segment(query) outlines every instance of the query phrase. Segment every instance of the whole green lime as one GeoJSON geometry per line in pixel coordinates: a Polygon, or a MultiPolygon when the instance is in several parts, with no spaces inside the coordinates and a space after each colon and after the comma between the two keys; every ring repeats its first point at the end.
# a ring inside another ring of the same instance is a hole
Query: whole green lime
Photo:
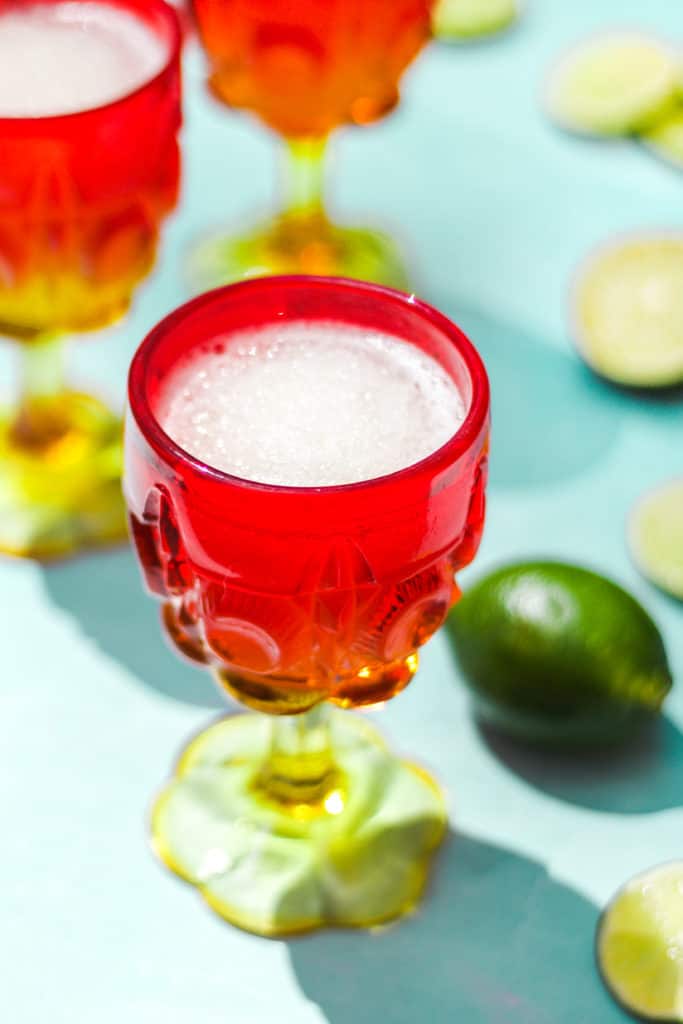
{"type": "Polygon", "coordinates": [[[569,564],[541,561],[508,565],[488,575],[467,591],[448,617],[447,627],[462,674],[473,696],[476,713],[485,722],[512,735],[538,743],[596,743],[623,738],[657,712],[673,683],[662,638],[650,616],[630,594],[600,575],[569,564]]]}

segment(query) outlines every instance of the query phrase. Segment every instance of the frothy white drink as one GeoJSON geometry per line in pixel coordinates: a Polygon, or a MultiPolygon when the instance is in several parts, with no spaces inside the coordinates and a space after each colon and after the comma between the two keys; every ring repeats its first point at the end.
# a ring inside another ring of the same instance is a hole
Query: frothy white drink
{"type": "Polygon", "coordinates": [[[47,4],[11,5],[0,9],[0,117],[30,117],[66,114],[103,105],[134,91],[161,70],[167,55],[167,47],[146,24],[129,12],[103,3],[66,1],[61,3],[47,4]]]}
{"type": "Polygon", "coordinates": [[[161,425],[180,447],[213,467],[245,479],[284,486],[330,486],[371,479],[411,465],[440,448],[457,430],[466,415],[463,400],[451,378],[437,362],[406,341],[377,332],[336,323],[289,322],[231,335],[215,352],[217,339],[212,340],[211,349],[196,354],[169,379],[160,414],[161,425]]]}

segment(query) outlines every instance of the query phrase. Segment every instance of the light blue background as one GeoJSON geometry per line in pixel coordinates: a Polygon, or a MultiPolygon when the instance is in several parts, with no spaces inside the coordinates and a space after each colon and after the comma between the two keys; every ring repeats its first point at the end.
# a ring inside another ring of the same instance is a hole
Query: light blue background
{"type": "MultiPolygon", "coordinates": [[[[550,555],[586,563],[627,585],[651,610],[663,629],[677,681],[661,732],[618,755],[550,762],[486,742],[474,725],[443,636],[427,646],[417,683],[382,712],[380,724],[398,748],[429,764],[449,789],[453,837],[440,859],[428,897],[414,918],[378,934],[324,933],[288,943],[260,940],[227,927],[205,909],[194,892],[157,865],[146,845],[146,808],[185,739],[218,713],[220,701],[207,677],[178,661],[163,645],[154,604],[142,592],[133,558],[125,549],[47,568],[17,562],[1,564],[2,636],[0,688],[0,1017],[9,1024],[321,1024],[446,1024],[608,1024],[626,1019],[604,993],[593,968],[592,943],[598,909],[628,875],[683,851],[683,608],[650,588],[632,569],[624,548],[624,522],[633,500],[648,486],[683,470],[683,404],[621,395],[592,378],[576,360],[566,334],[568,281],[585,253],[612,233],[646,227],[683,228],[683,178],[634,145],[581,142],[552,130],[539,111],[538,90],[550,61],[569,43],[591,28],[626,23],[657,29],[683,41],[683,5],[677,0],[529,0],[523,23],[505,38],[464,49],[433,46],[409,75],[400,112],[372,130],[345,133],[335,145],[335,212],[398,227],[414,255],[417,290],[469,329],[492,374],[495,425],[488,525],[475,575],[502,559],[550,555]]],[[[182,259],[191,241],[208,228],[241,221],[274,195],[274,145],[258,127],[211,104],[201,89],[201,57],[192,45],[188,50],[185,188],[182,209],[167,231],[159,266],[125,325],[75,346],[72,376],[121,402],[127,363],[146,329],[184,298],[182,259]]],[[[10,345],[0,357],[1,379],[10,391],[10,345]]]]}

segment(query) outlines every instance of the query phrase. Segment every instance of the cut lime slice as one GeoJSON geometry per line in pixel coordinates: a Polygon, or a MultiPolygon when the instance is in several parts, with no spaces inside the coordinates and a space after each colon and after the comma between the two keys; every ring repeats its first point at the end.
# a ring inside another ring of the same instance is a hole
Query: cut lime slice
{"type": "Polygon", "coordinates": [[[614,136],[628,134],[644,127],[658,117],[671,101],[677,90],[679,70],[675,57],[665,45],[655,38],[635,32],[612,33],[586,39],[567,54],[554,68],[547,85],[546,106],[549,115],[565,129],[585,134],[614,136]]]}
{"type": "Polygon", "coordinates": [[[573,334],[579,353],[597,373],[621,385],[645,388],[669,387],[683,382],[683,234],[663,234],[640,236],[612,243],[589,260],[579,277],[573,299],[573,334]]]}
{"type": "Polygon", "coordinates": [[[683,104],[674,108],[661,118],[642,135],[642,140],[645,146],[657,156],[683,170],[683,104]]]}
{"type": "Polygon", "coordinates": [[[662,485],[640,499],[632,513],[629,525],[629,545],[632,557],[639,569],[650,581],[683,601],[683,478],[662,485]]]}
{"type": "Polygon", "coordinates": [[[683,860],[657,867],[630,880],[616,895],[608,906],[600,922],[597,940],[598,964],[605,982],[614,995],[629,1011],[651,1020],[683,1022],[683,860]]]}
{"type": "Polygon", "coordinates": [[[432,24],[433,32],[436,37],[446,40],[462,40],[478,38],[496,33],[506,28],[515,21],[519,13],[519,5],[517,0],[438,0],[434,10],[432,24]]]}

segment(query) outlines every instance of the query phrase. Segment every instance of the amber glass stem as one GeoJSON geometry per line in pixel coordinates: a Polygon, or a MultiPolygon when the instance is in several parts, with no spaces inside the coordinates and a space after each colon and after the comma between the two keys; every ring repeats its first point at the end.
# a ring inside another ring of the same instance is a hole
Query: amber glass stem
{"type": "Polygon", "coordinates": [[[332,751],[328,707],[323,703],[299,715],[273,716],[271,724],[271,741],[269,754],[262,768],[259,780],[260,787],[271,800],[291,805],[305,804],[312,805],[322,805],[326,797],[335,786],[337,778],[332,751]]]}
{"type": "Polygon", "coordinates": [[[325,159],[327,138],[316,138],[288,140],[287,146],[286,196],[285,207],[285,214],[307,214],[322,213],[324,208],[324,193],[325,159]]]}
{"type": "Polygon", "coordinates": [[[13,440],[17,445],[32,449],[38,448],[53,441],[56,434],[61,432],[62,426],[58,421],[51,400],[63,392],[63,342],[60,336],[49,334],[27,343],[21,343],[22,363],[21,389],[18,409],[12,429],[13,440]]]}

